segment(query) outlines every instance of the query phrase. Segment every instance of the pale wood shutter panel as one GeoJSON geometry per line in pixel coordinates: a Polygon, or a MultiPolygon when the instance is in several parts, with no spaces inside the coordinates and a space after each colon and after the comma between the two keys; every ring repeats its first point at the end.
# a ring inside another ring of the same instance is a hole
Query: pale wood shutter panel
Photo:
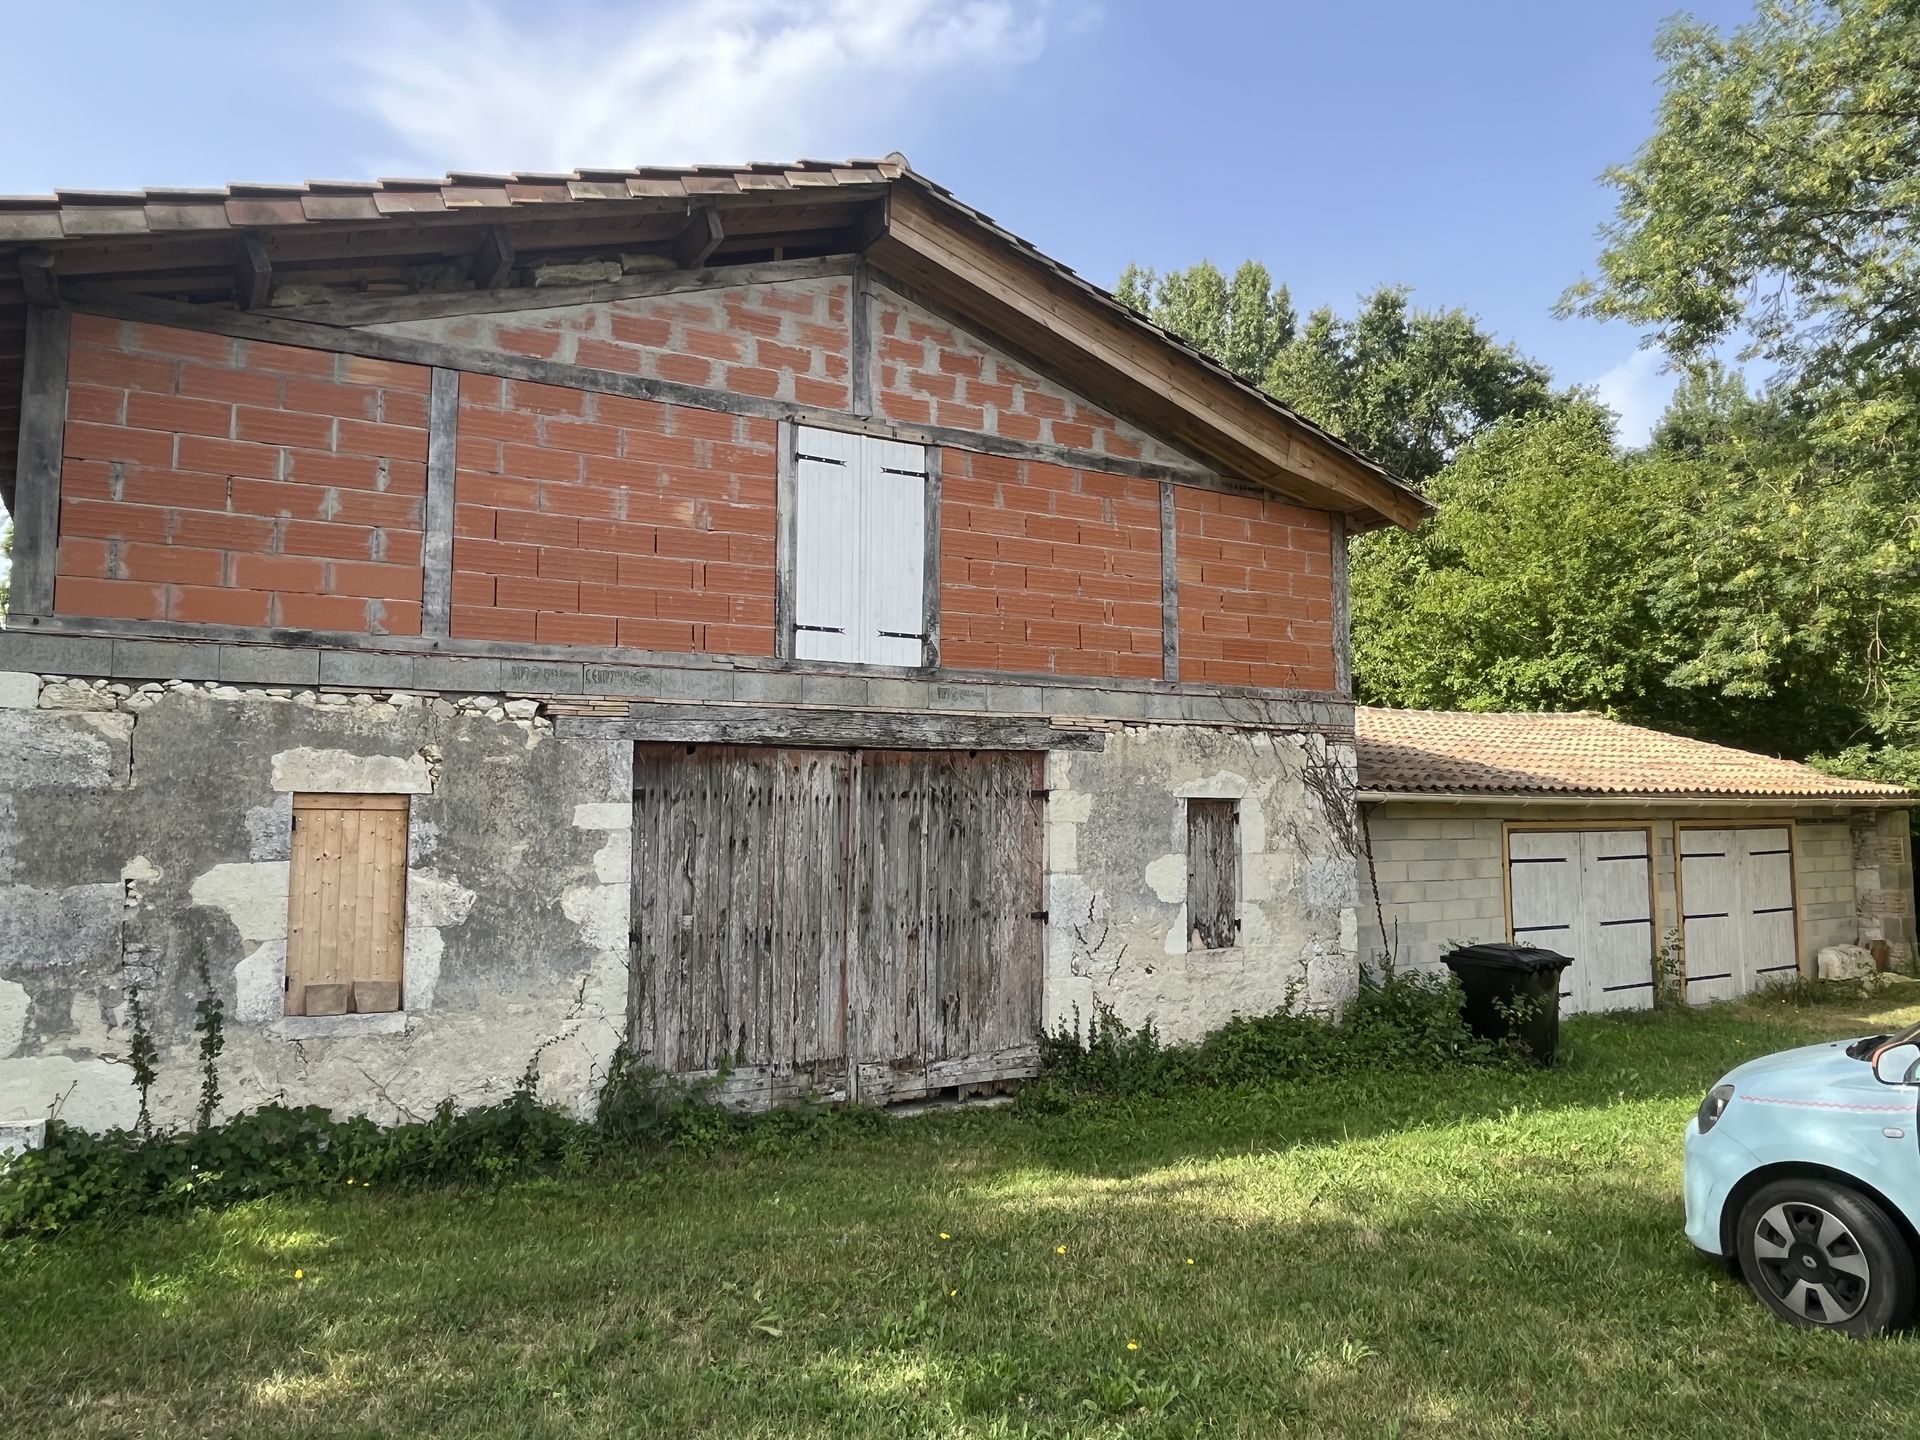
{"type": "Polygon", "coordinates": [[[861,461],[859,436],[800,426],[796,445],[794,550],[794,653],[797,658],[848,661],[861,660],[856,618],[860,593],[858,471],[861,461]]]}
{"type": "Polygon", "coordinates": [[[922,447],[870,437],[863,443],[860,468],[861,600],[857,618],[861,660],[876,664],[917,667],[922,662],[925,574],[925,452],[922,447]]]}
{"type": "Polygon", "coordinates": [[[1239,855],[1238,802],[1228,799],[1191,799],[1187,801],[1189,950],[1229,949],[1239,944],[1239,855]]]}
{"type": "Polygon", "coordinates": [[[407,795],[302,794],[294,796],[285,1012],[290,1015],[394,1011],[402,1009],[408,817],[407,795]]]}

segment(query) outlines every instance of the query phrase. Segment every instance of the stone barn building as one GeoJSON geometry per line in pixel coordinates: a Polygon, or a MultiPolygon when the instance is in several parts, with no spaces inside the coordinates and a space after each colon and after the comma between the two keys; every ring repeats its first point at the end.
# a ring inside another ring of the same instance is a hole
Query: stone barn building
{"type": "Polygon", "coordinates": [[[0,1118],[129,1124],[135,996],[159,1044],[158,1119],[192,1112],[195,1004],[216,995],[227,1010],[226,1107],[282,1098],[390,1119],[498,1096],[534,1061],[549,1097],[586,1110],[620,1042],[672,1073],[715,1075],[742,1105],[812,1094],[884,1103],[1031,1074],[1038,1032],[1103,1004],[1183,1039],[1292,995],[1336,1006],[1356,983],[1353,713],[1345,616],[1345,537],[1361,527],[1419,522],[1424,502],[1375,465],[1136,315],[891,156],[888,160],[0,198],[0,493],[16,520],[10,616],[0,638],[0,1118]]]}
{"type": "Polygon", "coordinates": [[[1513,940],[1574,956],[1563,975],[1562,1010],[1637,1008],[1651,1004],[1661,956],[1691,1002],[1723,999],[1812,970],[1822,949],[1860,945],[1898,969],[1912,969],[1915,935],[1909,792],[1898,787],[1829,776],[1800,764],[1625,725],[1594,714],[1492,714],[1362,709],[1357,714],[1359,795],[1363,840],[1359,918],[1363,961],[1429,968],[1458,941],[1513,940]]]}

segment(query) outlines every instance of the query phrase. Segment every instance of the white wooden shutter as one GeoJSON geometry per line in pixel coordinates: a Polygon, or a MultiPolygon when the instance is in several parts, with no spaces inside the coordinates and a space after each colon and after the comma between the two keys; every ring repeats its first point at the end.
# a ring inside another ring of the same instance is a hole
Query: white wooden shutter
{"type": "Polygon", "coordinates": [[[1578,960],[1583,973],[1575,997],[1578,1011],[1650,1007],[1653,999],[1652,962],[1655,942],[1650,893],[1648,832],[1642,830],[1581,832],[1581,936],[1578,960]]]}
{"type": "Polygon", "coordinates": [[[1747,981],[1743,965],[1739,886],[1739,832],[1731,829],[1683,829],[1679,831],[1682,925],[1688,1000],[1697,1003],[1733,998],[1743,992],[1747,981]]]}
{"type": "Polygon", "coordinates": [[[926,461],[923,447],[801,426],[797,434],[794,582],[795,656],[800,658],[912,667],[921,664],[924,628],[926,461]]]}
{"type": "Polygon", "coordinates": [[[860,658],[856,636],[859,583],[857,556],[861,453],[858,436],[801,426],[796,437],[794,556],[794,652],[797,658],[853,661],[860,658]]]}
{"type": "Polygon", "coordinates": [[[1646,831],[1513,831],[1508,838],[1513,940],[1566,954],[1575,962],[1561,973],[1563,1013],[1646,1006],[1652,1003],[1652,924],[1646,831]]]}
{"type": "Polygon", "coordinates": [[[1748,968],[1747,987],[1789,980],[1798,969],[1798,948],[1793,889],[1790,834],[1786,828],[1768,827],[1738,831],[1741,857],[1740,900],[1745,914],[1743,956],[1748,968]]]}
{"type": "Polygon", "coordinates": [[[917,667],[922,661],[925,576],[925,449],[881,438],[867,438],[861,448],[861,556],[862,602],[857,619],[861,659],[876,664],[917,667]]]}
{"type": "Polygon", "coordinates": [[[1579,836],[1572,832],[1513,831],[1509,837],[1509,866],[1512,933],[1513,941],[1575,956],[1576,963],[1560,972],[1561,1000],[1570,999],[1580,981],[1577,951],[1580,872],[1579,836]]]}

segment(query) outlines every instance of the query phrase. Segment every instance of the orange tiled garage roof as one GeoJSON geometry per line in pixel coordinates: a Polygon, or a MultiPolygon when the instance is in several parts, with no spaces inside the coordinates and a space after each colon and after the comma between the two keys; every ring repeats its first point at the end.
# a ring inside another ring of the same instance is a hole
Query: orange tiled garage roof
{"type": "Polygon", "coordinates": [[[1368,793],[1450,795],[1680,796],[1704,798],[1776,797],[1802,799],[1911,798],[1902,787],[1826,775],[1805,765],[1617,722],[1595,713],[1477,713],[1357,707],[1358,787],[1368,793]]]}

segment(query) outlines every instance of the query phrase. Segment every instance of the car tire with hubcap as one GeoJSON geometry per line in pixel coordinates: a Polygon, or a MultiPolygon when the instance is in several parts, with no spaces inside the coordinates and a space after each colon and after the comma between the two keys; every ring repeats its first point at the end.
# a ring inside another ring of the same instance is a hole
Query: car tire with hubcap
{"type": "Polygon", "coordinates": [[[1741,1271],[1748,1284],[1777,1315],[1793,1323],[1862,1337],[1904,1325],[1915,1307],[1916,1261],[1902,1232],[1876,1201],[1844,1185],[1813,1178],[1774,1180],[1748,1198],[1736,1220],[1736,1248],[1741,1271]]]}

